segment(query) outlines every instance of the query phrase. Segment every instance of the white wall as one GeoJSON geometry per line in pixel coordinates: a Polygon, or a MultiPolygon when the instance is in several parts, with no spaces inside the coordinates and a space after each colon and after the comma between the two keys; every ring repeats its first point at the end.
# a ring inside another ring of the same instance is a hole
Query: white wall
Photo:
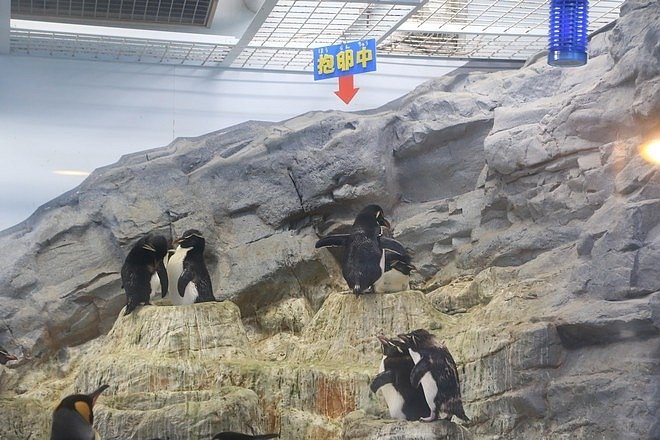
{"type": "Polygon", "coordinates": [[[335,97],[336,79],[314,82],[312,74],[287,74],[267,72],[224,70],[179,66],[115,63],[4,55],[0,55],[0,146],[2,169],[0,176],[0,231],[24,219],[40,205],[77,185],[84,178],[60,176],[51,173],[57,169],[91,170],[114,162],[123,154],[166,145],[176,137],[197,136],[248,120],[280,121],[311,110],[343,109],[351,111],[378,107],[406,93],[427,79],[441,76],[462,65],[460,61],[438,64],[423,60],[378,59],[378,72],[355,76],[355,84],[360,90],[349,106],[335,97]]]}

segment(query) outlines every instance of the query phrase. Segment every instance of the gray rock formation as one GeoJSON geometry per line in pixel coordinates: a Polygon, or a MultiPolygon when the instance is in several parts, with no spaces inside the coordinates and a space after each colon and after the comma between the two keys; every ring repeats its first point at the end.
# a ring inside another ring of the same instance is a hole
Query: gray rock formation
{"type": "Polygon", "coordinates": [[[109,438],[146,438],[157,435],[192,439],[216,429],[281,430],[283,439],[398,438],[658,438],[660,330],[660,178],[658,166],[644,162],[636,152],[641,144],[660,132],[660,5],[655,0],[626,1],[615,27],[592,38],[588,66],[570,69],[551,68],[541,59],[513,72],[459,73],[432,81],[382,108],[360,113],[314,112],[276,124],[251,122],[193,139],[180,139],[167,147],[126,156],[116,164],[95,171],[81,186],[43,206],[25,222],[0,234],[2,272],[0,345],[25,356],[18,366],[1,367],[0,438],[41,438],[47,430],[49,412],[64,394],[95,388],[102,379],[113,385],[99,402],[98,427],[109,438]],[[465,408],[472,421],[468,425],[403,423],[384,420],[383,400],[367,388],[379,360],[376,332],[397,333],[417,326],[429,327],[448,345],[459,365],[465,408]],[[208,262],[217,297],[231,301],[185,308],[147,307],[128,317],[117,317],[125,302],[118,271],[129,246],[144,233],[156,231],[172,236],[192,227],[205,231],[208,262]],[[414,252],[416,291],[358,298],[337,293],[345,287],[332,252],[312,248],[316,238],[350,223],[360,206],[379,202],[395,225],[394,236],[414,252]]]}

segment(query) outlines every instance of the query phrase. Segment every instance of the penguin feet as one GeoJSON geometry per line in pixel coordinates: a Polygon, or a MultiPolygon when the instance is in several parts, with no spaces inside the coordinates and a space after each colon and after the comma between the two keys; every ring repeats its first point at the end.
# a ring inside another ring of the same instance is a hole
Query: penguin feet
{"type": "Polygon", "coordinates": [[[437,418],[437,414],[434,412],[432,412],[428,417],[424,417],[420,418],[420,421],[425,422],[431,422],[436,420],[437,418]]]}

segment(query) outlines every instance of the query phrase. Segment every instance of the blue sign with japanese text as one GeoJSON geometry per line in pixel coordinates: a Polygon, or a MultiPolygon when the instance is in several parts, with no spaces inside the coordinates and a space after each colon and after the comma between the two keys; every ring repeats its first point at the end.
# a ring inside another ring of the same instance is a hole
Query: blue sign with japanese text
{"type": "Polygon", "coordinates": [[[314,80],[319,80],[349,75],[359,74],[376,70],[376,39],[369,39],[317,48],[313,49],[314,55],[314,80]]]}

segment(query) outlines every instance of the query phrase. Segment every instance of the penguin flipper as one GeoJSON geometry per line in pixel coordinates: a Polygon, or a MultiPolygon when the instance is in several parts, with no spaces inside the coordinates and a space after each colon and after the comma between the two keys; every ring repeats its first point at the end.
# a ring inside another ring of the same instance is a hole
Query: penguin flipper
{"type": "Polygon", "coordinates": [[[390,238],[381,236],[380,241],[381,241],[381,245],[384,249],[397,254],[406,258],[410,260],[409,254],[402,244],[395,240],[390,238]]]}
{"type": "Polygon", "coordinates": [[[342,247],[346,245],[347,240],[349,236],[348,234],[333,234],[328,236],[327,236],[318,240],[315,245],[315,248],[328,247],[342,247]]]}
{"type": "Polygon", "coordinates": [[[432,369],[432,364],[428,358],[423,357],[414,367],[411,372],[410,377],[410,382],[413,387],[419,387],[422,377],[428,372],[432,369]]]}
{"type": "Polygon", "coordinates": [[[185,297],[185,292],[189,282],[193,281],[194,277],[194,272],[185,266],[183,271],[179,277],[177,285],[177,290],[182,299],[185,297]]]}
{"type": "Polygon", "coordinates": [[[374,393],[383,386],[387,384],[393,383],[395,379],[394,380],[393,374],[391,370],[387,370],[378,374],[371,383],[370,386],[371,391],[374,393]]]}
{"type": "Polygon", "coordinates": [[[164,264],[162,262],[158,264],[156,269],[158,277],[160,282],[161,288],[161,297],[163,298],[167,295],[168,291],[169,283],[167,272],[164,264]]]}
{"type": "Polygon", "coordinates": [[[407,255],[401,255],[394,252],[388,249],[385,249],[385,271],[388,271],[394,269],[406,275],[410,275],[411,271],[417,269],[410,261],[410,257],[407,255]]]}

